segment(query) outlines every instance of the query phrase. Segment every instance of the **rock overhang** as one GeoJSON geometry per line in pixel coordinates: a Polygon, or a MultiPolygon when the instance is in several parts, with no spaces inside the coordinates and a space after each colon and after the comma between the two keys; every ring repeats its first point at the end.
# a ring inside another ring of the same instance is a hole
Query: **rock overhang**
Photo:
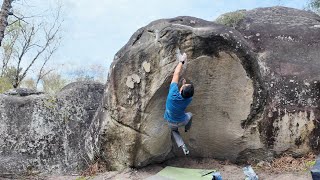
{"type": "MultiPolygon", "coordinates": [[[[108,143],[108,138],[102,142],[104,150],[110,166],[117,168],[125,166],[139,167],[154,162],[162,161],[172,154],[170,136],[167,128],[163,119],[164,106],[168,88],[175,65],[177,51],[186,52],[189,58],[188,67],[185,75],[196,84],[196,95],[198,88],[215,81],[209,81],[201,83],[201,79],[208,80],[212,76],[229,76],[233,78],[235,83],[239,84],[238,88],[226,87],[220,91],[226,95],[227,90],[234,91],[233,100],[237,100],[235,93],[241,97],[249,97],[245,104],[245,98],[228,110],[221,110],[222,117],[227,117],[229,112],[234,120],[231,126],[218,127],[221,129],[233,127],[230,132],[242,134],[231,138],[228,145],[222,143],[220,147],[209,153],[210,149],[204,154],[202,147],[194,148],[196,156],[200,156],[236,159],[237,155],[240,151],[236,151],[227,157],[221,149],[232,147],[230,143],[245,144],[242,137],[248,127],[255,123],[256,118],[261,114],[266,96],[261,78],[257,56],[252,50],[242,35],[234,29],[211,22],[192,17],[178,17],[170,19],[157,20],[140,29],[132,36],[127,44],[116,54],[115,59],[111,66],[107,87],[108,91],[105,95],[107,109],[106,107],[104,114],[104,120],[107,124],[104,133],[109,139],[116,139],[127,142],[125,146],[117,142],[108,143]],[[117,150],[126,155],[117,160],[111,154],[118,154],[117,150]],[[219,63],[223,70],[218,70],[220,75],[215,74],[214,69],[219,63]],[[144,62],[150,64],[150,71],[146,72],[143,66],[144,62]],[[195,68],[202,63],[203,69],[195,68]],[[213,152],[220,152],[220,155],[213,155],[213,152]],[[210,75],[205,70],[213,70],[210,75]],[[235,114],[231,109],[242,115],[235,114]],[[196,78],[202,73],[202,78],[196,78]],[[246,109],[241,112],[241,108],[246,109]]],[[[198,114],[199,118],[204,115],[207,117],[212,116],[207,112],[198,114]]],[[[220,88],[218,79],[211,89],[220,88]]],[[[198,106],[191,107],[196,115],[198,106]]],[[[208,96],[214,97],[214,89],[208,96]]],[[[257,148],[261,148],[261,144],[256,143],[257,148]]],[[[226,84],[229,79],[227,78],[222,82],[226,84]]],[[[203,141],[201,144],[205,146],[203,141]]]]}

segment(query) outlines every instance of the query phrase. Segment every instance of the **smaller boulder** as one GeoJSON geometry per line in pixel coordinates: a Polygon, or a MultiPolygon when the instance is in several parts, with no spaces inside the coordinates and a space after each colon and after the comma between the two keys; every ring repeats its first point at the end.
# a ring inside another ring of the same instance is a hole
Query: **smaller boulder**
{"type": "Polygon", "coordinates": [[[6,95],[15,96],[23,96],[36,95],[43,94],[43,92],[37,91],[33,89],[25,88],[18,88],[14,89],[11,89],[3,93],[6,95]]]}

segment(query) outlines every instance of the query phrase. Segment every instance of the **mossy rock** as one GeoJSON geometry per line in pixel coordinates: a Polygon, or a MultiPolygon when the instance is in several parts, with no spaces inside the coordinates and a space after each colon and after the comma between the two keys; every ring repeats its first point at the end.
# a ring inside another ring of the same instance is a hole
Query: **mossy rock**
{"type": "Polygon", "coordinates": [[[232,12],[224,14],[218,17],[215,21],[216,23],[225,25],[231,27],[235,28],[239,22],[243,20],[245,17],[244,11],[246,10],[240,10],[238,11],[232,12]]]}

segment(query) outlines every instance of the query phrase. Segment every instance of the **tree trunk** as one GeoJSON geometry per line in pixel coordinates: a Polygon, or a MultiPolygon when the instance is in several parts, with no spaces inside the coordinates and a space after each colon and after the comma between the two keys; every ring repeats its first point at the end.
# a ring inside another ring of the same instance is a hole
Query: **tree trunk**
{"type": "Polygon", "coordinates": [[[1,8],[0,15],[0,47],[2,42],[2,41],[4,37],[4,33],[6,28],[8,24],[7,20],[10,13],[10,10],[12,6],[11,5],[14,0],[4,0],[1,8]]]}

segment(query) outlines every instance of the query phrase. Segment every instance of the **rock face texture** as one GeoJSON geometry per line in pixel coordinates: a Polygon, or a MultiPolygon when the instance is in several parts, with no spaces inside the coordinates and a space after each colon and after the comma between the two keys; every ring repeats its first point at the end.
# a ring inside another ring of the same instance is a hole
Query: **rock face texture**
{"type": "Polygon", "coordinates": [[[236,28],[246,39],[257,56],[256,60],[258,61],[262,80],[265,88],[268,94],[262,117],[257,119],[260,138],[266,148],[272,152],[278,154],[284,152],[289,152],[301,154],[311,151],[316,151],[320,150],[319,141],[320,99],[320,25],[320,17],[314,13],[281,7],[274,8],[265,8],[244,12],[245,16],[244,20],[240,22],[236,28]]]}
{"type": "Polygon", "coordinates": [[[320,17],[313,13],[284,7],[273,7],[271,8],[261,8],[250,11],[244,11],[244,17],[234,29],[221,25],[192,17],[181,17],[157,20],[138,30],[129,41],[116,55],[110,70],[102,107],[98,111],[87,135],[86,146],[89,158],[93,159],[97,153],[108,165],[112,170],[130,166],[137,167],[164,160],[173,155],[183,155],[171,141],[170,132],[163,118],[166,98],[174,69],[177,64],[176,53],[187,52],[188,62],[183,76],[195,85],[195,93],[193,101],[187,111],[194,113],[192,129],[188,133],[180,132],[194,157],[211,157],[241,162],[242,161],[267,158],[285,152],[300,154],[319,150],[319,121],[320,55],[320,17]]]}
{"type": "MultiPolygon", "coordinates": [[[[104,90],[104,85],[97,83],[85,82],[71,83],[65,87],[55,96],[51,96],[43,94],[39,95],[25,95],[26,93],[14,96],[10,95],[0,94],[0,175],[18,175],[30,173],[43,172],[58,174],[77,172],[87,165],[85,157],[84,141],[84,137],[90,125],[95,113],[101,102],[104,90]]],[[[27,90],[22,91],[27,93],[27,90]]]]}

